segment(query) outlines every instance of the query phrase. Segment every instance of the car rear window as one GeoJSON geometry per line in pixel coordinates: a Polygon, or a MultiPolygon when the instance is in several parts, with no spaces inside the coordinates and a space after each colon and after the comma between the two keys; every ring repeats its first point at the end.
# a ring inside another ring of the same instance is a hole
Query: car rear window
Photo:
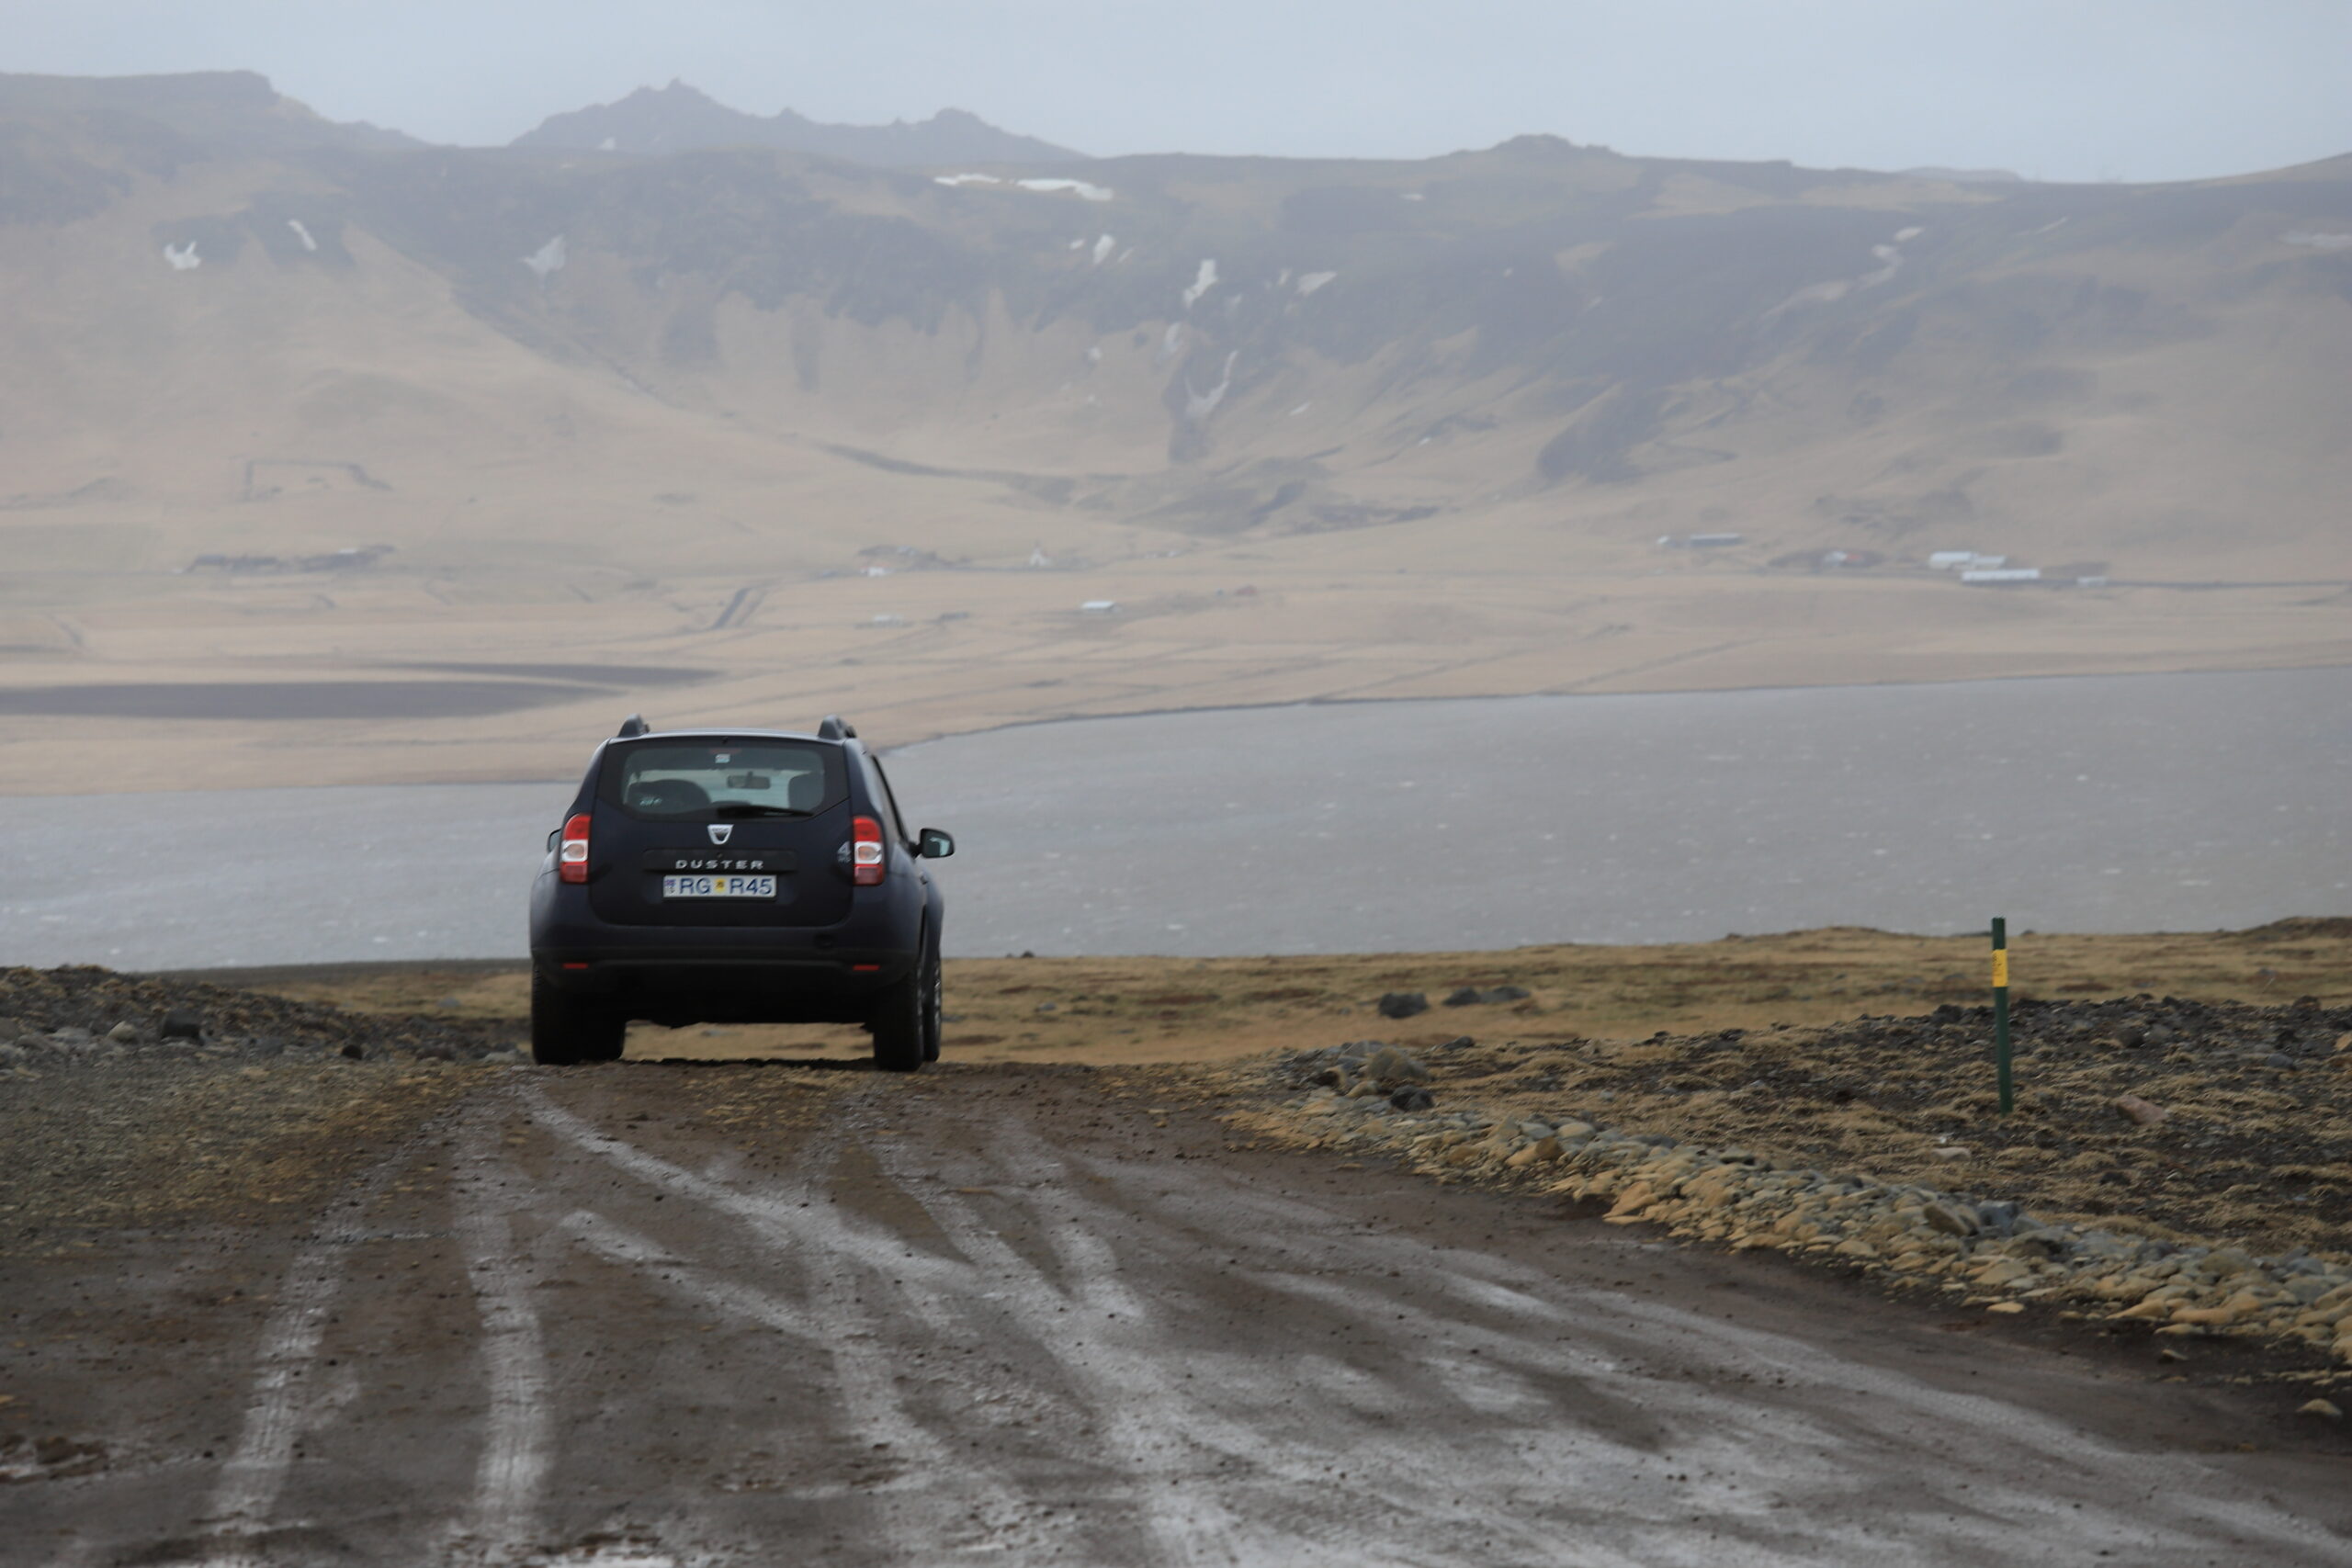
{"type": "Polygon", "coordinates": [[[814,814],[840,802],[846,795],[845,771],[839,747],[814,743],[720,739],[705,741],[662,740],[608,748],[599,784],[599,798],[640,819],[699,822],[814,814]]]}

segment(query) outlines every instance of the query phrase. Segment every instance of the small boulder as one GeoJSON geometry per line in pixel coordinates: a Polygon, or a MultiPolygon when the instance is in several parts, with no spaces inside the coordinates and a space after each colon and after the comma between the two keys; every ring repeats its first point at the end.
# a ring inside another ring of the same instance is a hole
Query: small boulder
{"type": "Polygon", "coordinates": [[[1367,1059],[1363,1069],[1363,1076],[1374,1080],[1389,1083],[1416,1082],[1426,1081],[1430,1076],[1427,1067],[1409,1055],[1392,1046],[1384,1045],[1367,1059]]]}
{"type": "Polygon", "coordinates": [[[1978,1234],[1983,1228],[1978,1216],[1963,1205],[1956,1203],[1932,1202],[1924,1205],[1921,1215],[1931,1228],[1944,1234],[1964,1237],[1978,1234]]]}
{"type": "Polygon", "coordinates": [[[2255,1270],[2257,1267],[2252,1256],[2241,1247],[2222,1247],[2208,1252],[2200,1262],[2204,1270],[2219,1280],[2255,1270]]]}
{"type": "Polygon", "coordinates": [[[1524,1168],[1533,1164],[1555,1162],[1563,1156],[1563,1147],[1555,1137],[1546,1136],[1535,1140],[1510,1156],[1505,1161],[1506,1167],[1516,1169],[1524,1168]]]}
{"type": "Polygon", "coordinates": [[[109,1042],[119,1044],[135,1043],[139,1038],[139,1032],[133,1025],[126,1021],[119,1022],[108,1031],[105,1038],[109,1042]]]}
{"type": "Polygon", "coordinates": [[[340,1054],[345,1058],[355,1061],[364,1059],[366,1053],[362,1046],[355,1043],[343,1045],[340,1054]]]}
{"type": "Polygon", "coordinates": [[[2324,1398],[2314,1398],[2298,1407],[2297,1414],[2303,1416],[2339,1423],[2343,1421],[2344,1416],[2342,1409],[2331,1401],[2324,1398]]]}
{"type": "Polygon", "coordinates": [[[1500,1004],[1527,998],[1532,993],[1523,987],[1513,985],[1484,988],[1465,986],[1456,988],[1444,998],[1443,1005],[1450,1007],[1500,1004]]]}
{"type": "Polygon", "coordinates": [[[2165,1108],[2136,1095],[2127,1093],[2114,1098],[2109,1104],[2118,1115],[2138,1126],[2154,1126],[2165,1120],[2167,1113],[2165,1108]]]}
{"type": "Polygon", "coordinates": [[[1974,1273],[1973,1277],[1977,1283],[1987,1288],[2000,1288],[2030,1277],[2034,1271],[2030,1266],[2014,1258],[1997,1258],[1974,1273]]]}
{"type": "Polygon", "coordinates": [[[192,1010],[176,1008],[166,1011],[159,1029],[159,1037],[164,1040],[182,1040],[196,1041],[201,1038],[203,1021],[201,1014],[192,1010]]]}
{"type": "Polygon", "coordinates": [[[1377,1010],[1382,1016],[1394,1020],[1408,1018],[1429,1010],[1430,1004],[1424,992],[1385,992],[1376,1004],[1377,1010]]]}
{"type": "Polygon", "coordinates": [[[1387,1103],[1399,1111],[1415,1111],[1430,1110],[1435,1105],[1434,1097],[1430,1090],[1418,1085],[1411,1085],[1397,1090],[1387,1097],[1387,1103]]]}

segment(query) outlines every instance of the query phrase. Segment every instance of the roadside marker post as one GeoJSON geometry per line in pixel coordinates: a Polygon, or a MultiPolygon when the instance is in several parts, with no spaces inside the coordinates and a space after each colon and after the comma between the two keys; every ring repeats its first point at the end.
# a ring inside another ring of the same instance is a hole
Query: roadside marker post
{"type": "Polygon", "coordinates": [[[2005,918],[1994,917],[1990,927],[1997,1091],[2000,1113],[2005,1116],[2012,1113],[2014,1104],[2009,1014],[2009,977],[2005,918]]]}

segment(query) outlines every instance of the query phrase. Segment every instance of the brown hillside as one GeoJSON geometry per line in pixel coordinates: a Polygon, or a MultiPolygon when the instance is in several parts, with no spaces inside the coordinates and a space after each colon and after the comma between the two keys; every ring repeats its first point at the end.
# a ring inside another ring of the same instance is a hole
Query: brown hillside
{"type": "MultiPolygon", "coordinates": [[[[51,716],[0,743],[0,788],[85,787],[123,775],[114,740],[132,686],[320,678],[403,681],[413,664],[656,666],[704,675],[657,716],[857,709],[888,738],[1039,715],[1313,696],[1691,686],[2344,660],[2352,656],[2342,433],[2352,398],[2352,165],[2187,186],[2063,187],[1633,158],[1539,137],[1415,164],[1164,157],[904,172],[757,150],[672,156],[416,148],[319,120],[247,76],[101,84],[0,77],[0,708],[51,716]],[[1924,557],[1970,547],[2109,588],[1963,591],[1924,557]],[[1723,550],[1659,550],[1657,539],[1700,531],[1744,536],[1723,550]]],[[[186,718],[141,732],[185,783],[300,777],[474,776],[554,772],[637,694],[613,681],[551,685],[527,711],[348,721],[186,718]]]]}

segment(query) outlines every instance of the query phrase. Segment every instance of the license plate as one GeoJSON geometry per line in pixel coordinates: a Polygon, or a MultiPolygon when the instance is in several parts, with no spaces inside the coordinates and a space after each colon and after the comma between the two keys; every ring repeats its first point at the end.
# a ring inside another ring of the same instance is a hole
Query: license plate
{"type": "Polygon", "coordinates": [[[662,878],[662,896],[664,899],[684,898],[771,898],[775,897],[777,880],[774,875],[667,875],[662,878]]]}

